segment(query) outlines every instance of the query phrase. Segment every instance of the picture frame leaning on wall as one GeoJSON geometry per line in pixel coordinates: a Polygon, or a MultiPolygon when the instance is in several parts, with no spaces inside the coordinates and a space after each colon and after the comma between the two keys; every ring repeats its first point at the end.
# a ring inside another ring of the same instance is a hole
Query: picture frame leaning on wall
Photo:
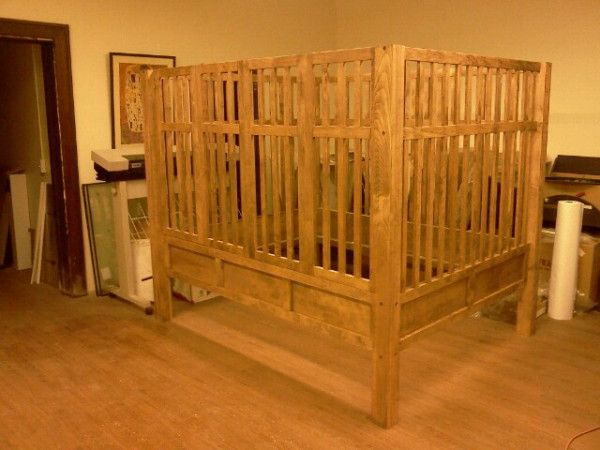
{"type": "Polygon", "coordinates": [[[143,125],[144,121],[143,108],[143,102],[141,90],[142,74],[145,70],[166,67],[176,67],[176,56],[127,53],[112,52],[109,54],[110,64],[111,103],[112,123],[112,148],[137,147],[143,150],[143,125]]]}

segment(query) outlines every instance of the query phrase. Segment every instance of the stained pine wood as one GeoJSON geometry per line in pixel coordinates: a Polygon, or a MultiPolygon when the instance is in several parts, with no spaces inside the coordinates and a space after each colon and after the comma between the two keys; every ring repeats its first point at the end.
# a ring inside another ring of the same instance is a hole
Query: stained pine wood
{"type": "Polygon", "coordinates": [[[303,325],[366,346],[372,349],[371,415],[375,422],[387,428],[399,422],[399,348],[444,324],[514,292],[521,296],[518,329],[525,334],[533,329],[536,246],[540,217],[539,192],[546,139],[549,69],[547,64],[392,46],[257,59],[156,71],[147,98],[151,208],[157,216],[152,227],[153,239],[159,241],[153,257],[157,279],[157,310],[160,317],[171,317],[169,277],[176,277],[303,325]]]}

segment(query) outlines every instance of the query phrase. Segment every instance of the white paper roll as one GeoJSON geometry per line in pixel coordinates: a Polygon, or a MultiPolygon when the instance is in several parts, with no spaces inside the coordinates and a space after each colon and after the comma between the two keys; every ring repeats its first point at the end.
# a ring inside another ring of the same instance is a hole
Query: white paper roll
{"type": "Polygon", "coordinates": [[[558,202],[555,237],[553,249],[549,291],[548,316],[558,320],[572,320],[577,284],[579,243],[581,231],[583,212],[583,203],[576,201],[567,200],[558,202]]]}

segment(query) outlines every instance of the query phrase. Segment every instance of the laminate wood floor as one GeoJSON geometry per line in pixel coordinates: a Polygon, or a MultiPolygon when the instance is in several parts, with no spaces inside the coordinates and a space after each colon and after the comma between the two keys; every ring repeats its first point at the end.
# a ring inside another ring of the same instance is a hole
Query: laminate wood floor
{"type": "MultiPolygon", "coordinates": [[[[370,353],[221,299],[192,306],[178,302],[175,321],[162,324],[131,305],[109,298],[70,298],[59,295],[52,287],[28,285],[28,273],[0,270],[0,448],[46,449],[51,448],[191,448],[248,449],[252,448],[319,449],[358,448],[431,449],[561,449],[573,434],[600,423],[600,313],[586,314],[566,323],[540,319],[538,333],[532,338],[519,338],[509,324],[483,319],[464,319],[420,340],[401,353],[401,424],[388,431],[375,426],[368,418],[370,369],[370,353]]],[[[580,438],[572,449],[600,449],[600,432],[580,438]]]]}

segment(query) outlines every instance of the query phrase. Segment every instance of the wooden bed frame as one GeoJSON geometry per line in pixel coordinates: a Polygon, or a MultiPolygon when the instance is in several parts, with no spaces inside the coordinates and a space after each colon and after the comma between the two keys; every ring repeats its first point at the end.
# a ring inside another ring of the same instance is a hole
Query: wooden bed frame
{"type": "Polygon", "coordinates": [[[519,295],[517,331],[528,336],[534,329],[541,206],[540,186],[545,158],[551,64],[393,46],[258,59],[157,70],[148,75],[145,85],[146,144],[156,315],[166,321],[172,317],[171,279],[176,278],[373,349],[372,419],[388,428],[398,421],[399,350],[417,336],[514,292],[519,295]]]}

